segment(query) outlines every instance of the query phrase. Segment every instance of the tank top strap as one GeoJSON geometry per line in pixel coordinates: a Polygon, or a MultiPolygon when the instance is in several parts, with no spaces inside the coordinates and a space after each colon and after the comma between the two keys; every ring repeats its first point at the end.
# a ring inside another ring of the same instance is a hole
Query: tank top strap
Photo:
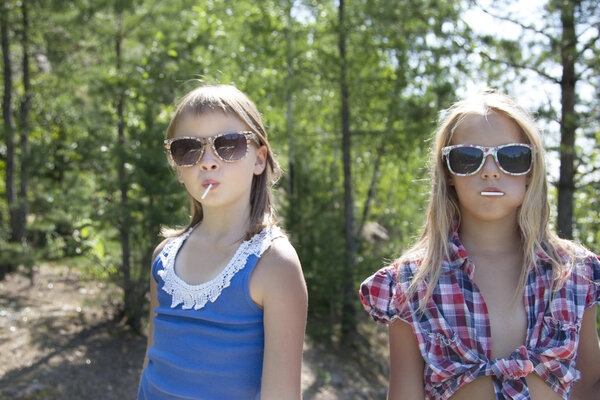
{"type": "Polygon", "coordinates": [[[248,255],[253,254],[259,258],[271,245],[274,240],[278,238],[286,238],[286,236],[279,227],[274,225],[265,227],[262,231],[253,236],[248,242],[249,242],[244,260],[246,259],[248,255]]]}
{"type": "Polygon", "coordinates": [[[259,310],[262,314],[262,308],[260,310],[252,298],[250,292],[250,279],[253,272],[259,261],[261,256],[272,244],[275,239],[282,238],[287,240],[287,236],[276,226],[270,226],[272,227],[267,227],[260,233],[255,236],[257,239],[248,250],[248,253],[244,261],[245,265],[237,274],[239,279],[237,286],[242,292],[246,303],[254,310],[259,310]]]}

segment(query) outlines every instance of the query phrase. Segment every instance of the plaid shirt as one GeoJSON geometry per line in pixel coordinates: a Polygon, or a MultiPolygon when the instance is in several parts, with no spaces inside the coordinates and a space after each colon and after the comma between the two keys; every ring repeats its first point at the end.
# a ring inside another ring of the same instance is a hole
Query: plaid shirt
{"type": "Polygon", "coordinates": [[[577,259],[575,267],[563,287],[551,296],[552,268],[539,253],[534,267],[529,274],[524,294],[524,301],[528,324],[526,344],[519,347],[507,358],[491,359],[491,330],[484,299],[473,282],[474,266],[455,231],[449,242],[450,258],[443,261],[441,275],[423,314],[415,313],[428,286],[422,281],[414,298],[407,300],[405,295],[420,263],[419,254],[408,254],[400,263],[383,268],[363,282],[360,289],[360,296],[365,308],[377,322],[388,323],[397,318],[410,323],[425,362],[424,375],[424,388],[429,399],[448,399],[462,386],[482,376],[491,376],[497,399],[530,399],[525,376],[535,371],[555,392],[568,399],[573,382],[580,378],[580,373],[575,367],[581,322],[585,310],[600,301],[600,258],[581,248],[582,257],[577,259]]]}

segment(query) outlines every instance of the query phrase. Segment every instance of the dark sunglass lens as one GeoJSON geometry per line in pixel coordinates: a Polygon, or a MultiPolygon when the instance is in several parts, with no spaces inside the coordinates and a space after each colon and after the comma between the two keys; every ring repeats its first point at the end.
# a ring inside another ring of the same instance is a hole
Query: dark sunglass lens
{"type": "Polygon", "coordinates": [[[191,139],[179,139],[171,143],[170,149],[171,155],[174,161],[178,165],[192,165],[196,163],[202,154],[203,145],[197,140],[191,139]]]}
{"type": "Polygon", "coordinates": [[[530,168],[532,163],[532,154],[531,149],[525,146],[513,145],[515,146],[509,146],[499,149],[497,153],[498,161],[500,165],[506,172],[519,174],[527,172],[530,168]]]}
{"type": "Polygon", "coordinates": [[[480,166],[482,162],[483,153],[480,149],[469,147],[460,147],[451,150],[448,156],[450,165],[453,172],[460,174],[469,174],[475,172],[480,166]]]}
{"type": "Polygon", "coordinates": [[[214,143],[215,150],[221,158],[227,161],[234,161],[242,159],[246,155],[247,145],[245,136],[243,134],[235,133],[227,134],[215,138],[214,143]]]}

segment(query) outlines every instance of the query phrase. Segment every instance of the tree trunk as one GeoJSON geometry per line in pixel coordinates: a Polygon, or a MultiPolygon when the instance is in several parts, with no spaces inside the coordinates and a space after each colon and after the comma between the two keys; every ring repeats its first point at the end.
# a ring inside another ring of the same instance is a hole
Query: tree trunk
{"type": "Polygon", "coordinates": [[[354,211],[352,191],[351,152],[349,96],[347,78],[346,37],[346,29],[344,19],[345,7],[344,0],[339,1],[339,32],[340,74],[341,109],[343,166],[344,180],[345,237],[346,263],[344,271],[344,286],[341,333],[343,343],[349,343],[356,331],[355,320],[355,310],[354,303],[356,296],[354,288],[355,250],[354,229],[354,211]]]}
{"type": "Polygon", "coordinates": [[[21,124],[20,131],[20,144],[21,148],[20,171],[19,206],[17,210],[17,217],[19,241],[25,244],[26,234],[26,224],[28,209],[27,193],[28,181],[29,149],[29,140],[30,125],[29,114],[31,106],[30,72],[29,57],[29,23],[27,7],[27,1],[21,1],[22,21],[22,46],[23,56],[22,63],[23,87],[24,91],[20,109],[20,120],[21,124]]]}
{"type": "Polygon", "coordinates": [[[130,253],[129,228],[130,222],[128,206],[128,186],[125,168],[125,158],[126,150],[125,146],[124,117],[124,90],[122,82],[123,75],[122,70],[122,54],[121,47],[123,39],[122,34],[122,17],[118,14],[118,32],[115,40],[116,62],[117,73],[119,81],[117,91],[117,101],[116,105],[117,111],[118,167],[118,184],[121,196],[119,229],[122,253],[122,266],[124,298],[124,308],[123,312],[127,323],[135,330],[139,330],[140,321],[136,318],[135,305],[135,292],[132,283],[131,276],[130,253]]]}
{"type": "MultiPolygon", "coordinates": [[[[3,110],[4,128],[6,148],[5,173],[5,185],[7,204],[9,211],[11,234],[10,241],[13,242],[19,239],[16,234],[18,229],[17,218],[17,201],[15,183],[15,161],[14,126],[12,104],[12,67],[10,57],[10,50],[8,22],[8,7],[5,1],[2,5],[0,20],[1,44],[3,59],[3,73],[4,81],[3,110]]],[[[8,264],[0,265],[0,280],[5,274],[14,270],[14,265],[8,264]]]]}
{"type": "Polygon", "coordinates": [[[287,24],[288,26],[286,38],[287,49],[286,60],[286,70],[287,74],[286,83],[286,132],[288,139],[288,193],[289,203],[287,215],[290,232],[297,232],[298,211],[297,208],[297,193],[295,181],[296,177],[295,168],[295,159],[296,147],[294,133],[293,104],[293,89],[292,85],[294,72],[293,71],[293,39],[292,30],[294,18],[291,14],[293,5],[293,1],[289,0],[286,5],[287,24]]]}
{"type": "Polygon", "coordinates": [[[560,172],[558,188],[558,205],[557,228],[558,233],[562,238],[572,239],[574,191],[575,168],[574,164],[575,156],[575,134],[578,122],[575,110],[575,104],[576,100],[575,87],[577,79],[575,72],[575,62],[577,54],[576,45],[574,9],[573,2],[560,2],[561,21],[562,25],[561,56],[562,71],[561,88],[561,105],[562,111],[560,157],[560,172]]]}

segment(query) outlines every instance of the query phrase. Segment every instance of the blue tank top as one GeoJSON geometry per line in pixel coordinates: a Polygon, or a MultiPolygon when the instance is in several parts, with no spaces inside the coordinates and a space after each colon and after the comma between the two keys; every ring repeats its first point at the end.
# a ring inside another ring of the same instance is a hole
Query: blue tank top
{"type": "Polygon", "coordinates": [[[229,263],[217,277],[210,281],[199,285],[188,285],[175,274],[174,263],[177,252],[193,229],[169,241],[152,265],[152,275],[157,283],[157,294],[159,306],[155,309],[156,315],[153,320],[153,343],[147,353],[148,363],[142,374],[138,394],[138,400],[195,399],[211,400],[236,399],[258,399],[260,395],[264,342],[263,311],[252,301],[249,291],[249,278],[261,255],[270,245],[272,240],[284,235],[277,227],[272,226],[264,229],[249,240],[242,243],[229,263]]]}

